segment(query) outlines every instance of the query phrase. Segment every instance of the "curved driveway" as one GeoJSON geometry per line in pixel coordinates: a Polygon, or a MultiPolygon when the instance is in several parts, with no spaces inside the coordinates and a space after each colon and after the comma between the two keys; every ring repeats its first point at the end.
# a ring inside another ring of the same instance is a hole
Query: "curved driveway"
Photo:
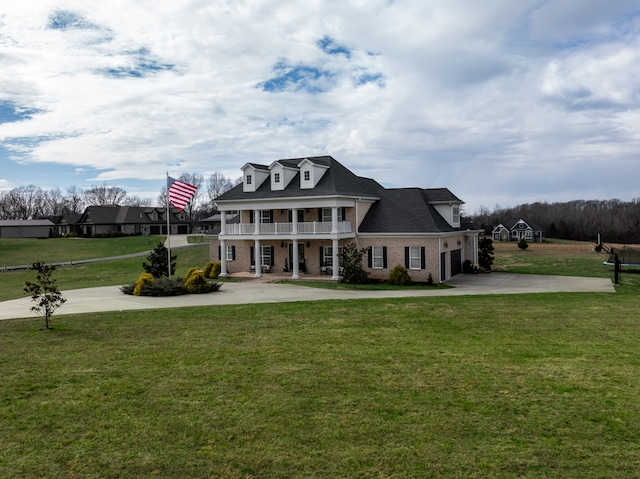
{"type": "MultiPolygon", "coordinates": [[[[615,289],[610,279],[576,277],[494,273],[475,275],[458,275],[446,282],[454,288],[440,288],[416,290],[375,291],[369,290],[337,290],[307,287],[289,284],[258,282],[260,281],[229,282],[224,284],[218,292],[200,295],[187,295],[171,297],[142,297],[126,295],[121,292],[118,286],[113,286],[63,291],[63,295],[68,301],[56,311],[56,315],[126,310],[135,310],[195,306],[259,303],[272,303],[337,299],[388,298],[499,294],[545,293],[558,292],[585,292],[614,293],[615,289]]],[[[37,316],[30,311],[32,304],[29,297],[0,302],[0,320],[31,317],[37,316]]]]}

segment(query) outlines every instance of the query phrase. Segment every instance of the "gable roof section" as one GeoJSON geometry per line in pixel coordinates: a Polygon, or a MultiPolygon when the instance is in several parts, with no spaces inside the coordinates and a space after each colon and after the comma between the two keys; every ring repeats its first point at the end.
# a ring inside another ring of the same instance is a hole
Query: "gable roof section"
{"type": "Polygon", "coordinates": [[[532,230],[537,231],[543,231],[543,228],[534,222],[528,221],[523,218],[511,218],[506,220],[501,223],[504,227],[510,231],[513,230],[516,225],[521,221],[528,225],[532,230]]]}
{"type": "Polygon", "coordinates": [[[384,188],[374,180],[357,176],[329,155],[320,157],[313,157],[277,160],[281,165],[289,167],[297,167],[305,159],[316,164],[329,167],[314,189],[300,189],[299,172],[284,190],[271,191],[270,182],[266,181],[254,192],[244,192],[242,184],[237,185],[233,188],[219,196],[215,201],[225,201],[259,199],[329,196],[359,196],[377,199],[379,190],[384,188]]]}
{"type": "Polygon", "coordinates": [[[380,191],[380,200],[372,205],[359,228],[359,233],[438,233],[456,231],[457,229],[450,226],[447,222],[436,210],[431,202],[462,202],[446,188],[435,189],[403,188],[401,189],[384,189],[380,191]]]}

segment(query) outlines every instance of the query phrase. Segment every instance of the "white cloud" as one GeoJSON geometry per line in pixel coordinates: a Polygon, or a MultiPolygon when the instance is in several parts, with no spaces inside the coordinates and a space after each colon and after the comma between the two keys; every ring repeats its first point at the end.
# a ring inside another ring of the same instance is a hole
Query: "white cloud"
{"type": "MultiPolygon", "coordinates": [[[[18,121],[0,123],[0,145],[23,164],[61,164],[85,172],[87,181],[129,181],[134,178],[162,179],[165,171],[210,174],[217,170],[234,179],[245,161],[271,162],[277,158],[329,154],[357,172],[392,186],[449,187],[473,209],[480,205],[511,204],[528,201],[620,196],[629,199],[635,195],[631,174],[613,183],[597,173],[604,162],[610,169],[638,170],[630,160],[638,156],[638,17],[633,3],[590,0],[586,7],[567,1],[521,1],[420,0],[324,2],[236,1],[232,2],[123,0],[88,3],[80,0],[35,0],[0,6],[0,100],[36,112],[18,121]]],[[[9,168],[0,175],[12,184],[9,168]]]]}

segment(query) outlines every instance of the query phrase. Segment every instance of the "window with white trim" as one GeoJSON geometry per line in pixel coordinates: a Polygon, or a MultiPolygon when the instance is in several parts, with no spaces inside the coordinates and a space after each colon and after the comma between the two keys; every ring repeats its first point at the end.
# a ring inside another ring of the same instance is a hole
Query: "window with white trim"
{"type": "Polygon", "coordinates": [[[260,265],[263,266],[271,266],[271,247],[269,246],[261,246],[260,249],[260,265]]]}
{"type": "Polygon", "coordinates": [[[332,247],[330,246],[323,246],[322,259],[322,265],[328,267],[332,267],[333,265],[333,260],[332,247]]]}
{"type": "Polygon", "coordinates": [[[458,206],[453,206],[453,223],[459,223],[460,221],[460,207],[458,206]]]}
{"type": "Polygon", "coordinates": [[[384,247],[380,246],[373,246],[371,250],[372,258],[372,268],[377,269],[382,269],[384,266],[384,247]]]}
{"type": "MultiPolygon", "coordinates": [[[[332,221],[332,208],[323,208],[322,211],[322,222],[326,222],[331,223],[332,221]]],[[[337,208],[338,218],[339,222],[343,221],[343,208],[337,208]]]]}
{"type": "Polygon", "coordinates": [[[409,268],[413,270],[417,270],[421,269],[422,259],[422,251],[421,247],[409,247],[409,268]]]}
{"type": "Polygon", "coordinates": [[[234,247],[232,246],[227,245],[225,248],[225,255],[226,261],[232,261],[235,259],[234,256],[234,247]]]}
{"type": "Polygon", "coordinates": [[[310,175],[310,171],[309,170],[305,170],[304,173],[304,180],[305,182],[309,182],[311,179],[310,175]]]}
{"type": "Polygon", "coordinates": [[[247,185],[251,185],[252,183],[252,175],[248,174],[246,176],[246,183],[247,185]]]}
{"type": "Polygon", "coordinates": [[[280,173],[274,173],[274,182],[276,183],[280,183],[280,173]]]}
{"type": "Polygon", "coordinates": [[[271,211],[269,210],[261,210],[260,213],[260,223],[271,223],[271,211]]]}

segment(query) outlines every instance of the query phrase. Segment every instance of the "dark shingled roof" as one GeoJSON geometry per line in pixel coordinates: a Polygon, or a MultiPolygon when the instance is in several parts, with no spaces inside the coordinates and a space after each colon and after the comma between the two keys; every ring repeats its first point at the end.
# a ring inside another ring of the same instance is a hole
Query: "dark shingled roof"
{"type": "Polygon", "coordinates": [[[455,231],[437,211],[431,202],[461,202],[446,188],[438,189],[401,188],[403,189],[383,189],[380,193],[380,200],[373,204],[360,226],[359,233],[422,233],[427,232],[434,233],[455,231]]]}
{"type": "MultiPolygon", "coordinates": [[[[256,192],[243,192],[243,185],[240,184],[219,196],[216,200],[221,202],[239,200],[328,196],[345,196],[371,198],[376,200],[370,208],[359,229],[359,233],[432,233],[451,232],[461,229],[451,227],[432,204],[445,203],[464,203],[446,188],[425,189],[413,188],[387,189],[374,180],[357,176],[336,160],[330,156],[306,158],[313,163],[329,167],[314,189],[300,189],[299,173],[295,176],[283,191],[272,191],[270,181],[266,179],[256,192]]],[[[297,167],[304,158],[277,160],[282,166],[297,167]]]]}
{"type": "MultiPolygon", "coordinates": [[[[371,179],[360,177],[356,175],[330,156],[306,158],[316,164],[329,167],[314,189],[300,189],[299,173],[295,176],[283,191],[272,191],[270,181],[266,179],[256,192],[243,192],[243,185],[240,184],[219,196],[215,201],[222,201],[252,199],[259,199],[316,196],[347,196],[378,197],[378,191],[383,188],[380,184],[371,179]]],[[[290,159],[278,160],[283,166],[297,167],[305,158],[290,159]]]]}

